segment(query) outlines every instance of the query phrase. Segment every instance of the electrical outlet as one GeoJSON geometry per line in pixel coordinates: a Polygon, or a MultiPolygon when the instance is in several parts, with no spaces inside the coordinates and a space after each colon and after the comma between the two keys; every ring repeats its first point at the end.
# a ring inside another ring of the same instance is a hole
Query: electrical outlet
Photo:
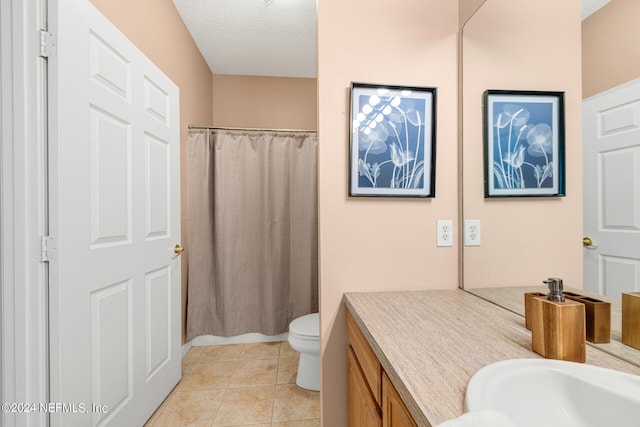
{"type": "Polygon", "coordinates": [[[453,246],[453,220],[437,220],[437,246],[453,246]]]}
{"type": "Polygon", "coordinates": [[[481,237],[480,220],[464,220],[464,246],[480,246],[481,237]]]}

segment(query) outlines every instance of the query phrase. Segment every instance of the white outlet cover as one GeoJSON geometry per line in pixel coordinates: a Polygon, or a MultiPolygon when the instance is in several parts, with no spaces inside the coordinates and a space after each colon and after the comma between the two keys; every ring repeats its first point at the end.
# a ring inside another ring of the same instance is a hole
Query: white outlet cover
{"type": "Polygon", "coordinates": [[[480,246],[481,236],[480,220],[464,220],[464,246],[480,246]]]}
{"type": "Polygon", "coordinates": [[[453,246],[453,220],[437,220],[437,246],[441,247],[444,246],[453,246]]]}

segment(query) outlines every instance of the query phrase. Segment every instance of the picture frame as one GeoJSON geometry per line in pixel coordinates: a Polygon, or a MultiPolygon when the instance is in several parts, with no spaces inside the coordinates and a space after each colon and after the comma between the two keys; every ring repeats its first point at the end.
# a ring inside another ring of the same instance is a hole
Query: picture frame
{"type": "Polygon", "coordinates": [[[484,92],[484,133],[485,197],[558,197],[565,196],[565,134],[564,111],[564,92],[491,90],[484,92]]]}
{"type": "Polygon", "coordinates": [[[416,197],[431,198],[435,196],[436,102],[437,88],[371,84],[351,82],[350,115],[350,151],[349,196],[382,197],[416,197]]]}

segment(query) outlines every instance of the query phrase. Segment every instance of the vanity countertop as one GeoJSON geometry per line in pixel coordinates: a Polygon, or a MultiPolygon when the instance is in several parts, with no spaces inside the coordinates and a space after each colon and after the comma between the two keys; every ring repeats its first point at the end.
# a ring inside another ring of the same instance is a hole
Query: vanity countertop
{"type": "MultiPolygon", "coordinates": [[[[567,287],[563,290],[611,303],[611,341],[608,343],[589,344],[597,348],[636,365],[640,366],[640,351],[622,343],[622,316],[620,299],[615,299],[583,290],[567,287]]],[[[547,286],[531,286],[529,287],[510,287],[488,288],[480,288],[468,289],[467,291],[477,296],[518,314],[524,315],[524,305],[523,292],[536,292],[547,293],[547,286]]]]}
{"type": "MultiPolygon", "coordinates": [[[[531,350],[531,334],[525,327],[523,317],[459,289],[443,290],[347,293],[344,297],[345,304],[364,334],[387,374],[419,426],[436,425],[446,420],[460,416],[464,410],[464,398],[467,382],[476,371],[487,364],[507,359],[542,357],[531,350]]],[[[640,368],[589,346],[587,350],[587,363],[640,375],[640,368]]]]}

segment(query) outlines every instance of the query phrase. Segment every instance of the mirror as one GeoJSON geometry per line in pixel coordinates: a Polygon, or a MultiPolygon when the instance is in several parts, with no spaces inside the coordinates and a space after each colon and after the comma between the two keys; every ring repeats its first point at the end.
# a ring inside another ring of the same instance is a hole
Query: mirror
{"type": "MultiPolygon", "coordinates": [[[[575,76],[582,73],[580,1],[540,0],[536,2],[505,0],[486,0],[461,29],[461,109],[461,219],[464,236],[464,220],[479,220],[479,246],[463,246],[461,253],[461,283],[465,290],[522,315],[524,292],[545,290],[542,281],[549,277],[561,277],[566,287],[584,295],[583,287],[582,204],[582,81],[575,76]],[[519,197],[485,198],[484,142],[483,133],[483,93],[488,90],[564,91],[565,143],[565,171],[566,193],[565,197],[519,197]]],[[[593,345],[640,366],[640,351],[620,343],[620,327],[619,300],[588,294],[612,302],[612,343],[593,345]]]]}

